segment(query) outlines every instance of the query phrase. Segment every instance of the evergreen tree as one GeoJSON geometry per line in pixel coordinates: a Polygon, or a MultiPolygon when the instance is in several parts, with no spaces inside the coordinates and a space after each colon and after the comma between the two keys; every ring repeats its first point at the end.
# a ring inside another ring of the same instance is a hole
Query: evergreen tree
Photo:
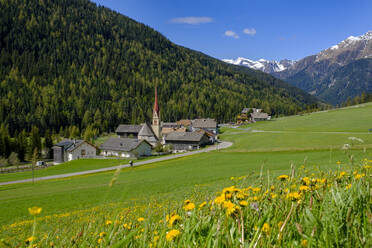
{"type": "Polygon", "coordinates": [[[50,129],[46,130],[44,140],[44,146],[47,152],[47,158],[52,158],[53,153],[52,152],[53,142],[52,137],[49,130],[50,129]]]}
{"type": "Polygon", "coordinates": [[[39,130],[36,126],[32,126],[31,132],[30,135],[30,148],[31,156],[35,151],[37,152],[37,156],[40,157],[41,153],[41,149],[42,147],[40,135],[39,130]]]}

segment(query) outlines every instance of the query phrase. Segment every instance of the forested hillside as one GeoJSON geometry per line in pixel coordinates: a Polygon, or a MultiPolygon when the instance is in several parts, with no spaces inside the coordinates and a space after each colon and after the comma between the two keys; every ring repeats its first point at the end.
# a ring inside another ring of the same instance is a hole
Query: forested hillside
{"type": "Polygon", "coordinates": [[[30,131],[32,126],[37,126],[41,131],[50,130],[59,131],[61,127],[75,126],[81,130],[94,126],[102,131],[112,130],[120,123],[138,123],[148,119],[151,115],[153,100],[154,86],[158,85],[160,107],[163,120],[172,121],[181,118],[210,117],[215,118],[222,122],[232,120],[243,106],[260,107],[273,114],[292,114],[318,102],[316,99],[304,92],[266,74],[228,64],[191,50],[174,44],[159,33],[148,27],[118,13],[85,0],[0,0],[0,122],[7,125],[11,134],[23,130],[30,131]]]}

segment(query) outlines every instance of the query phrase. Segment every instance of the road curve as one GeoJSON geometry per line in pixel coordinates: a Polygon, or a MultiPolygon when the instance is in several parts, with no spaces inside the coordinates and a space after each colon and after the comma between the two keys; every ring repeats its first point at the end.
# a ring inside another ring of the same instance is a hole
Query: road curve
{"type": "MultiPolygon", "coordinates": [[[[199,150],[178,154],[176,154],[164,157],[156,158],[144,161],[137,162],[133,163],[133,166],[138,166],[162,161],[171,160],[177,158],[184,157],[201,153],[208,152],[216,150],[223,149],[230,147],[234,143],[223,141],[215,145],[199,150]]],[[[40,177],[34,178],[34,182],[35,181],[40,181],[53,179],[57,179],[76,176],[91,174],[115,170],[119,168],[126,168],[130,166],[129,164],[125,164],[117,166],[98,169],[78,172],[70,173],[40,177]]],[[[30,179],[26,179],[6,182],[0,182],[0,186],[5,185],[32,182],[33,180],[31,177],[30,179]]]]}

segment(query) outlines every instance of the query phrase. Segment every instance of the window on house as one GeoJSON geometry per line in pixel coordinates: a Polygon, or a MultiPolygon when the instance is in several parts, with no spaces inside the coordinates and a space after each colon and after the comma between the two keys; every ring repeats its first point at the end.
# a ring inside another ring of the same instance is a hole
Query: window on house
{"type": "Polygon", "coordinates": [[[81,156],[85,156],[86,155],[86,151],[87,150],[83,149],[81,151],[81,156]]]}

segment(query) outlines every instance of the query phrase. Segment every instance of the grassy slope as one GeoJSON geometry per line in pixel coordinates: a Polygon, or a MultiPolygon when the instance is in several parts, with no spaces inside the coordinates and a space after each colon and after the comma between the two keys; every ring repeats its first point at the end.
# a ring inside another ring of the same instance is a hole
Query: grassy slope
{"type": "MultiPolygon", "coordinates": [[[[309,147],[322,148],[322,142],[328,141],[335,144],[348,142],[347,136],[328,136],[323,140],[318,141],[308,136],[309,132],[319,131],[320,126],[316,123],[321,122],[325,126],[322,131],[332,131],[336,130],[354,132],[365,129],[359,126],[365,126],[365,122],[372,123],[372,116],[368,114],[372,107],[370,103],[367,107],[356,108],[352,111],[348,110],[340,110],[306,116],[284,118],[271,122],[255,124],[254,129],[283,130],[285,122],[287,128],[296,128],[303,118],[307,118],[307,129],[305,134],[298,133],[294,136],[277,136],[275,140],[270,133],[254,133],[244,132],[238,135],[233,133],[240,131],[235,129],[226,130],[222,137],[237,142],[232,148],[226,150],[163,162],[136,168],[123,170],[117,180],[117,184],[110,188],[106,187],[113,176],[113,172],[103,173],[87,176],[41,182],[0,187],[0,223],[11,223],[28,217],[27,208],[35,205],[43,207],[43,215],[66,212],[78,209],[83,209],[110,202],[121,202],[125,205],[131,205],[134,201],[138,203],[145,202],[152,198],[157,198],[163,200],[182,200],[194,191],[197,184],[197,190],[215,191],[231,183],[228,179],[232,176],[246,175],[252,172],[259,172],[262,167],[264,172],[270,171],[274,176],[287,172],[291,163],[297,166],[303,164],[305,159],[308,165],[316,165],[323,169],[334,168],[337,160],[344,161],[348,159],[346,154],[339,149],[320,149],[315,151],[309,150],[309,147]],[[337,120],[345,116],[345,111],[354,116],[354,111],[367,113],[361,117],[361,125],[357,126],[353,118],[344,118],[344,122],[339,122],[333,125],[326,125],[330,115],[337,120]],[[304,143],[309,145],[302,151],[290,150],[304,143]],[[248,152],[256,146],[261,146],[266,152],[248,152]],[[275,152],[270,151],[274,146],[287,151],[275,152]]],[[[353,151],[355,160],[372,156],[371,139],[363,137],[365,141],[366,153],[362,149],[353,151]]]]}

